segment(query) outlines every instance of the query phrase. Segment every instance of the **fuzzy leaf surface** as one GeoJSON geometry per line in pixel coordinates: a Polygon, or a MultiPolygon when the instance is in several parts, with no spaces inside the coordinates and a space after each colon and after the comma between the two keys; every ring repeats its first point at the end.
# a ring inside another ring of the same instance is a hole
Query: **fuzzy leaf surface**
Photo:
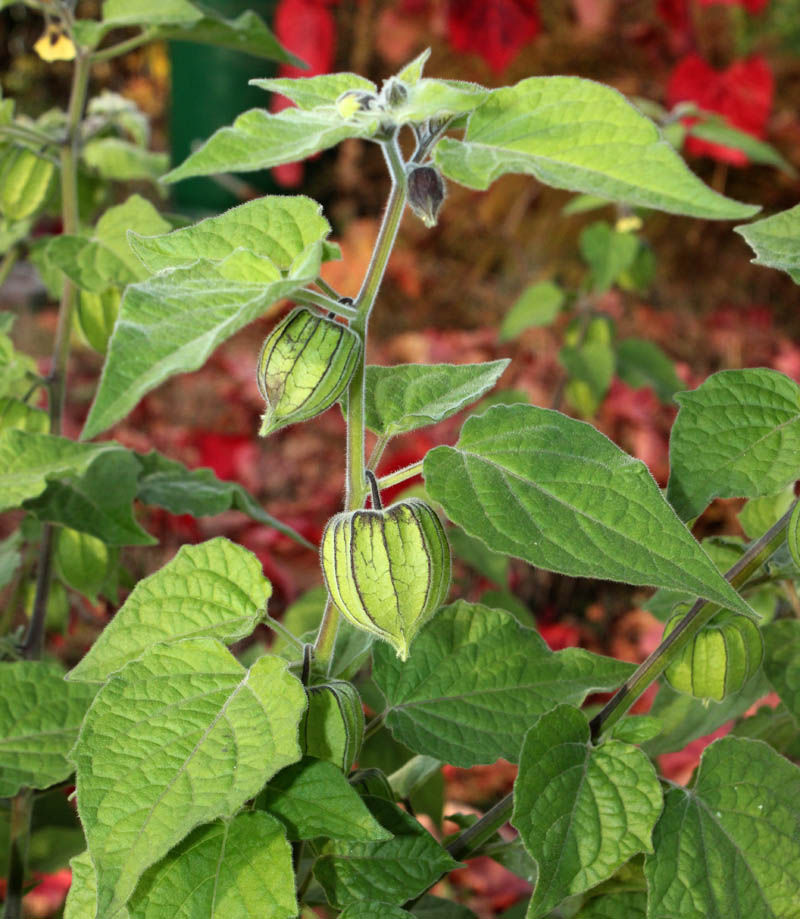
{"type": "Polygon", "coordinates": [[[463,141],[445,137],[435,147],[434,160],[446,176],[469,187],[483,190],[507,171],[534,175],[544,184],[675,213],[715,219],[734,219],[753,215],[759,209],[724,197],[702,183],[661,136],[655,125],[612,88],[588,80],[572,77],[531,77],[513,86],[493,91],[486,101],[471,115],[463,141]]]}
{"type": "Polygon", "coordinates": [[[301,683],[286,670],[285,662],[267,654],[246,671],[222,644],[207,637],[154,646],[107,681],[98,693],[84,721],[73,756],[77,766],[77,803],[98,879],[98,916],[113,917],[129,898],[141,874],[199,824],[234,814],[275,772],[300,758],[297,733],[306,698],[301,683]]]}
{"type": "Polygon", "coordinates": [[[270,582],[264,577],[261,564],[250,551],[220,536],[204,543],[182,547],[174,558],[158,571],[138,583],[123,605],[80,662],[68,674],[71,681],[101,682],[157,644],[178,642],[188,638],[211,637],[230,644],[250,634],[263,614],[272,591],[270,582]]]}
{"type": "Polygon", "coordinates": [[[400,662],[389,647],[375,646],[373,676],[389,706],[386,722],[396,738],[411,749],[460,767],[493,762],[502,757],[517,763],[523,739],[533,720],[560,702],[580,703],[590,691],[614,688],[632,673],[632,665],[573,647],[553,653],[535,630],[522,628],[511,614],[460,600],[439,612],[414,641],[407,663],[400,662]]]}
{"type": "Polygon", "coordinates": [[[762,630],[765,646],[764,669],[768,680],[796,721],[800,726],[800,619],[787,619],[768,623],[762,630]]]}
{"type": "Polygon", "coordinates": [[[704,919],[709,916],[746,916],[750,919],[798,919],[800,909],[800,770],[762,742],[726,736],[705,749],[693,787],[672,786],[666,793],[664,811],[653,835],[654,853],[646,857],[645,868],[649,892],[648,919],[704,919]]]}
{"type": "Polygon", "coordinates": [[[267,91],[288,97],[300,110],[310,110],[324,106],[333,106],[342,93],[349,91],[376,93],[378,87],[371,81],[349,71],[303,78],[281,78],[251,79],[249,83],[267,91]]]}
{"type": "Polygon", "coordinates": [[[783,374],[773,370],[759,368],[717,372],[695,390],[675,395],[680,408],[670,436],[670,476],[666,497],[683,520],[698,516],[714,497],[756,497],[775,494],[800,476],[800,387],[783,374]]]}
{"type": "Polygon", "coordinates": [[[734,229],[746,240],[757,256],[752,262],[785,271],[800,285],[800,204],[791,209],[734,229]]]}
{"type": "Polygon", "coordinates": [[[413,364],[390,366],[368,365],[366,369],[366,426],[378,435],[392,436],[436,423],[455,414],[478,399],[492,388],[510,362],[504,359],[480,364],[452,365],[448,364],[430,365],[413,364]]]}
{"type": "Polygon", "coordinates": [[[429,497],[441,503],[450,519],[497,551],[508,553],[541,567],[569,575],[688,590],[729,608],[749,614],[748,606],[724,578],[667,503],[645,465],[624,452],[592,426],[547,409],[525,405],[497,406],[480,416],[467,418],[456,447],[440,446],[426,454],[423,472],[429,497]]]}
{"type": "Polygon", "coordinates": [[[580,893],[607,879],[635,853],[652,850],[651,835],[662,806],[662,793],[655,770],[645,754],[631,745],[611,740],[598,747],[592,746],[587,716],[569,705],[560,705],[540,717],[527,734],[520,759],[520,770],[515,783],[513,825],[518,829],[526,847],[538,864],[538,880],[526,914],[529,919],[540,919],[569,895],[580,893]]]}

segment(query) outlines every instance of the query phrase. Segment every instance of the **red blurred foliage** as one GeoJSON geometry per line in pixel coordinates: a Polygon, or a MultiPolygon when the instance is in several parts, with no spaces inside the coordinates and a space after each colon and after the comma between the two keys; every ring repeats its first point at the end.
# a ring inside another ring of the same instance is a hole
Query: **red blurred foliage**
{"type": "Polygon", "coordinates": [[[724,5],[727,6],[737,6],[744,7],[750,14],[757,14],[763,11],[769,4],[770,0],[697,0],[700,6],[724,5]]]}
{"type": "MultiPolygon", "coordinates": [[[[688,33],[691,29],[691,17],[690,13],[692,0],[658,0],[656,7],[658,15],[670,26],[677,31],[688,33]]],[[[707,7],[719,5],[744,7],[751,14],[761,13],[769,4],[770,0],[696,0],[699,7],[707,7]]]]}
{"type": "Polygon", "coordinates": [[[465,868],[455,870],[449,875],[449,879],[455,886],[468,889],[476,897],[476,902],[471,902],[470,906],[478,911],[490,910],[499,913],[511,907],[519,900],[531,894],[532,886],[487,856],[480,856],[470,860],[465,868]]]}
{"type": "Polygon", "coordinates": [[[450,0],[447,12],[448,38],[455,51],[478,53],[495,73],[500,73],[508,66],[523,46],[537,36],[541,28],[538,13],[538,0],[450,0]]]}
{"type": "MultiPolygon", "coordinates": [[[[667,85],[667,103],[671,107],[682,101],[693,101],[702,109],[722,115],[732,126],[763,139],[773,100],[774,82],[772,72],[763,56],[755,55],[736,62],[723,71],[714,70],[699,54],[693,52],[684,57],[673,72],[667,85]]],[[[689,136],[685,145],[688,152],[697,155],[707,155],[717,160],[735,165],[747,165],[748,159],[743,152],[689,136]]],[[[685,123],[691,124],[693,119],[685,119],[685,123]]]]}

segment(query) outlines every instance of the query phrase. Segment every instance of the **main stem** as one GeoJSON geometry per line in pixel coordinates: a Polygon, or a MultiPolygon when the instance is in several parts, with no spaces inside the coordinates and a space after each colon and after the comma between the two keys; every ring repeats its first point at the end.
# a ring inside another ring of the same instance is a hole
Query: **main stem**
{"type": "MultiPolygon", "coordinates": [[[[360,291],[354,302],[356,316],[350,323],[350,327],[359,337],[362,343],[361,354],[348,389],[346,406],[347,428],[346,452],[347,460],[345,510],[351,511],[362,507],[367,491],[365,448],[365,399],[366,353],[369,320],[394,244],[406,203],[406,188],[405,167],[395,137],[381,144],[392,179],[392,186],[370,263],[364,277],[360,291]]],[[[328,598],[314,648],[315,657],[322,663],[329,663],[332,658],[340,613],[328,598]]]]}

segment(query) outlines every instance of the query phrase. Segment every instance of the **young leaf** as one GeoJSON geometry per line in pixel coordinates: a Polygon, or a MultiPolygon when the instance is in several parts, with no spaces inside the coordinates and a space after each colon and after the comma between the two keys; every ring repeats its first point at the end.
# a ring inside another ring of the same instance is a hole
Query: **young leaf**
{"type": "Polygon", "coordinates": [[[553,411],[532,406],[496,406],[481,416],[468,418],[456,447],[440,446],[429,452],[424,461],[425,484],[431,498],[440,502],[451,519],[495,550],[512,554],[540,567],[570,575],[689,590],[729,608],[749,614],[749,608],[723,577],[667,504],[644,463],[629,456],[593,427],[553,411]]]}
{"type": "Polygon", "coordinates": [[[318,837],[355,841],[384,840],[391,838],[391,834],[382,827],[370,813],[360,797],[339,768],[332,763],[307,757],[300,762],[288,766],[270,780],[257,800],[257,806],[278,818],[286,827],[288,838],[293,841],[318,837]]]}
{"type": "Polygon", "coordinates": [[[512,821],[539,868],[538,880],[528,908],[527,919],[543,917],[569,895],[583,892],[606,879],[637,852],[652,851],[651,835],[662,806],[662,795],[657,775],[646,755],[631,745],[611,740],[596,748],[591,745],[589,725],[584,714],[568,705],[560,705],[539,718],[525,737],[514,794],[514,810],[512,821]]]}
{"type": "Polygon", "coordinates": [[[550,325],[559,313],[564,302],[565,295],[561,287],[550,280],[529,285],[515,302],[504,318],[499,333],[500,341],[505,342],[514,339],[526,329],[550,325]]]}
{"type": "Polygon", "coordinates": [[[574,647],[553,653],[536,631],[520,627],[514,617],[503,611],[459,601],[441,611],[422,631],[412,646],[408,661],[403,665],[388,647],[375,646],[373,676],[388,705],[387,724],[396,738],[412,749],[460,767],[493,762],[501,756],[516,763],[525,734],[534,718],[561,702],[580,704],[589,692],[617,687],[632,671],[631,665],[574,647]]]}
{"type": "Polygon", "coordinates": [[[130,919],[161,919],[166,916],[202,917],[206,919],[288,919],[297,915],[291,850],[279,822],[265,813],[239,813],[231,820],[221,820],[199,827],[181,842],[162,860],[144,873],[128,906],[130,919]]]}
{"type": "Polygon", "coordinates": [[[45,788],[68,777],[73,770],[67,756],[74,745],[80,725],[96,689],[85,685],[71,685],[64,680],[62,671],[51,664],[38,661],[3,662],[0,668],[0,760],[3,764],[0,770],[0,798],[14,796],[21,787],[45,788]]]}
{"type": "Polygon", "coordinates": [[[675,398],[681,406],[670,437],[670,476],[666,497],[682,520],[688,520],[700,514],[714,497],[756,497],[773,494],[800,476],[800,387],[783,374],[773,370],[760,368],[717,372],[710,377],[694,391],[681,393],[675,398]]]}
{"type": "Polygon", "coordinates": [[[793,208],[747,225],[734,228],[749,244],[757,256],[752,262],[785,271],[800,285],[800,204],[793,208]]]}
{"type": "Polygon", "coordinates": [[[667,403],[672,402],[675,393],[685,388],[685,384],[677,375],[673,363],[658,345],[648,340],[632,337],[620,341],[617,346],[617,373],[620,379],[634,388],[650,387],[661,401],[667,403]]]}
{"type": "Polygon", "coordinates": [[[492,91],[470,82],[421,78],[413,83],[408,89],[408,95],[405,101],[391,111],[391,119],[399,124],[413,123],[420,124],[430,119],[469,114],[479,107],[490,95],[492,91]]]}
{"type": "Polygon", "coordinates": [[[431,835],[413,818],[389,802],[380,798],[366,798],[366,802],[376,819],[393,837],[385,841],[369,842],[354,842],[334,841],[327,844],[314,866],[314,875],[324,889],[329,902],[337,909],[362,900],[380,900],[392,904],[401,904],[423,892],[443,874],[459,866],[431,835]]]}
{"type": "Polygon", "coordinates": [[[77,794],[79,811],[98,878],[98,915],[111,917],[128,900],[141,874],[199,824],[234,814],[273,774],[300,757],[296,731],[306,702],[301,682],[287,672],[285,662],[271,656],[261,657],[247,672],[220,643],[207,637],[154,646],[109,679],[98,693],[84,721],[73,755],[77,768],[77,794]]]}
{"type": "Polygon", "coordinates": [[[444,137],[435,148],[435,161],[446,176],[471,188],[484,189],[506,172],[529,173],[548,185],[681,214],[716,219],[732,219],[754,215],[759,208],[728,199],[704,185],[660,136],[657,128],[614,89],[582,78],[556,77],[530,77],[511,87],[495,90],[472,115],[463,141],[444,137]]]}
{"type": "Polygon", "coordinates": [[[649,919],[704,919],[709,916],[746,916],[756,919],[797,916],[800,899],[800,818],[796,804],[800,798],[800,770],[765,744],[736,737],[724,737],[705,749],[692,789],[672,785],[665,795],[665,807],[653,837],[655,853],[646,857],[645,868],[649,892],[649,919]]]}
{"type": "Polygon", "coordinates": [[[286,78],[252,79],[249,83],[260,88],[289,98],[299,109],[308,111],[323,106],[333,106],[341,95],[349,90],[366,93],[377,93],[377,86],[369,80],[353,73],[342,72],[295,79],[286,78]]]}
{"type": "Polygon", "coordinates": [[[768,623],[763,629],[765,648],[764,670],[770,683],[800,726],[800,620],[788,619],[768,623]]]}
{"type": "Polygon", "coordinates": [[[155,645],[204,636],[212,637],[229,644],[250,634],[263,614],[272,591],[271,584],[263,575],[261,564],[251,552],[220,536],[199,545],[183,546],[174,558],[158,571],[138,583],[121,608],[80,662],[67,674],[70,680],[100,682],[155,645]]]}
{"type": "Polygon", "coordinates": [[[615,231],[606,221],[599,221],[589,225],[582,231],[579,242],[581,254],[591,269],[592,287],[595,293],[604,293],[612,286],[619,276],[631,266],[636,257],[639,247],[639,240],[631,233],[615,231]]]}
{"type": "Polygon", "coordinates": [[[455,414],[479,398],[494,386],[508,365],[510,360],[504,359],[480,364],[452,365],[447,364],[431,365],[414,364],[391,366],[368,365],[366,369],[366,426],[378,435],[392,436],[436,423],[455,414]]]}

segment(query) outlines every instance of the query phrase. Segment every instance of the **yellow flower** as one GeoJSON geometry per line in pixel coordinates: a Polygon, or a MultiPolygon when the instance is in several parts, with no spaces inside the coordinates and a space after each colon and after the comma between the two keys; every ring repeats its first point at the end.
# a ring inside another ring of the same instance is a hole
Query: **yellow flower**
{"type": "Polygon", "coordinates": [[[41,59],[48,62],[59,60],[67,61],[75,59],[75,45],[58,24],[51,23],[47,25],[44,33],[34,45],[34,49],[41,59]]]}

